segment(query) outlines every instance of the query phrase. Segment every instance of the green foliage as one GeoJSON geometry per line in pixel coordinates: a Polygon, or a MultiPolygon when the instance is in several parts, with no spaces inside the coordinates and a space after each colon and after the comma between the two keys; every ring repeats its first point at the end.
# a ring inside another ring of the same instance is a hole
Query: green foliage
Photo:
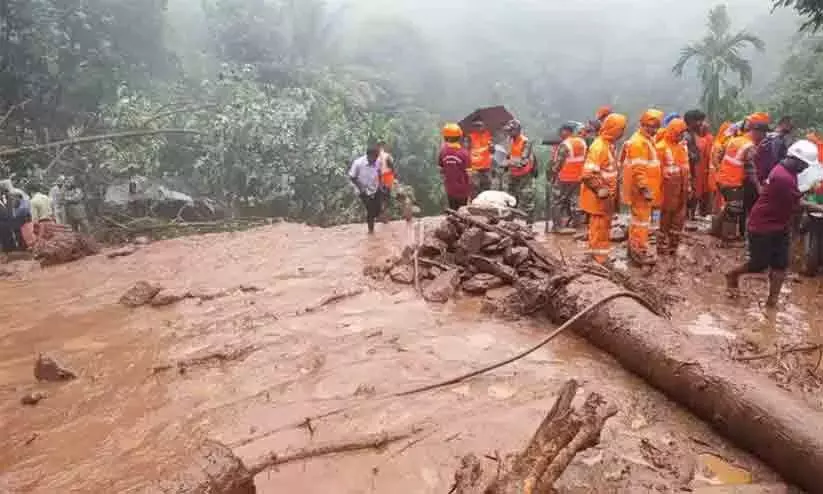
{"type": "Polygon", "coordinates": [[[809,37],[798,43],[793,54],[789,57],[784,66],[783,72],[775,86],[775,97],[773,103],[773,109],[776,114],[792,116],[799,127],[823,130],[823,37],[809,37]]]}
{"type": "Polygon", "coordinates": [[[773,4],[774,8],[788,7],[793,8],[802,16],[806,18],[800,29],[806,31],[817,31],[823,27],[823,0],[773,0],[773,4]]]}
{"type": "Polygon", "coordinates": [[[697,66],[697,71],[702,85],[701,102],[712,122],[719,122],[733,115],[728,113],[741,89],[752,83],[752,66],[741,52],[749,45],[760,51],[765,50],[765,44],[759,37],[745,30],[731,32],[731,20],[725,5],[719,5],[709,12],[707,25],[708,31],[702,40],[689,44],[681,50],[681,56],[672,69],[676,75],[682,76],[687,65],[695,59],[697,66]],[[727,79],[731,73],[739,78],[739,85],[735,85],[727,79]]]}

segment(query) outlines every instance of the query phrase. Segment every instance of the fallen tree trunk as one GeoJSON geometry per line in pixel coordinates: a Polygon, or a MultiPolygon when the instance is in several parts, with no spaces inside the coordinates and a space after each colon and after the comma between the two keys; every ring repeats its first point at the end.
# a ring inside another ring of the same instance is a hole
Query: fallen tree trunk
{"type": "MultiPolygon", "coordinates": [[[[503,306],[517,307],[521,314],[544,310],[555,322],[563,322],[596,303],[628,288],[639,293],[646,306],[635,300],[624,298],[614,300],[574,324],[572,328],[595,345],[614,356],[621,364],[712,425],[718,432],[757,456],[786,479],[811,492],[823,492],[823,413],[811,408],[802,400],[777,387],[770,379],[736,363],[699,340],[673,326],[664,316],[672,298],[650,283],[599,266],[570,264],[553,255],[508,224],[502,227],[492,219],[474,218],[462,212],[447,211],[449,221],[462,236],[470,235],[471,226],[509,238],[515,245],[528,247],[531,259],[517,268],[514,292],[503,300],[503,306]]],[[[469,272],[485,272],[498,261],[465,254],[465,242],[445,243],[445,251],[440,257],[452,256],[469,272]]],[[[429,258],[436,255],[420,252],[429,258]]]]}
{"type": "MultiPolygon", "coordinates": [[[[611,302],[601,310],[582,320],[574,328],[576,332],[616,358],[622,365],[665,393],[668,397],[685,406],[739,446],[753,453],[786,479],[811,492],[823,492],[823,413],[814,410],[767,379],[733,362],[724,360],[709,348],[702,347],[688,335],[672,326],[670,322],[649,312],[634,300],[622,298],[611,302]]],[[[547,310],[553,320],[562,321],[605,295],[622,290],[610,280],[584,273],[554,293],[547,310]]]]}

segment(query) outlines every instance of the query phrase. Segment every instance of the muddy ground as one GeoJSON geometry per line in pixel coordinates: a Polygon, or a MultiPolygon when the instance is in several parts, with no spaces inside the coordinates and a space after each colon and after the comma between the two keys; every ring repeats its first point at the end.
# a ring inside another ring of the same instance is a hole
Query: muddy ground
{"type": "MultiPolygon", "coordinates": [[[[448,493],[460,457],[470,452],[491,457],[515,451],[527,442],[565,380],[574,378],[618,405],[621,412],[607,424],[600,446],[577,458],[563,478],[561,492],[787,492],[777,476],[758,461],[730,445],[702,423],[622,369],[614,360],[570,333],[516,364],[461,385],[407,398],[379,400],[383,394],[442,379],[506,357],[540,340],[551,326],[543,320],[505,321],[481,314],[479,299],[461,297],[442,307],[427,305],[409,288],[366,281],[361,272],[370,259],[398,252],[408,237],[404,224],[390,224],[368,239],[361,224],[325,229],[283,223],[242,233],[206,235],[153,243],[124,258],[100,256],[42,270],[30,261],[4,265],[0,286],[0,429],[0,493],[132,492],[168,476],[205,437],[220,440],[249,462],[269,452],[286,452],[320,442],[387,430],[423,429],[411,439],[388,446],[386,450],[309,460],[258,475],[258,492],[345,493],[383,492],[448,493]],[[123,293],[141,279],[201,295],[167,307],[127,308],[117,303],[123,293]],[[70,382],[37,384],[32,371],[37,354],[46,353],[79,376],[70,382]],[[21,397],[39,391],[46,396],[34,406],[21,404],[21,397]],[[343,408],[347,411],[301,425],[307,418],[343,408]],[[317,303],[342,292],[350,296],[319,308],[317,303]],[[757,484],[760,490],[731,490],[734,484],[757,484]]],[[[699,338],[711,339],[728,358],[746,357],[793,345],[823,342],[815,316],[821,285],[815,280],[800,280],[787,286],[786,300],[776,312],[761,309],[766,284],[757,278],[746,284],[753,292],[737,301],[726,300],[720,273],[739,258],[740,251],[717,251],[708,238],[694,233],[691,246],[683,248],[675,269],[667,261],[647,275],[684,297],[673,318],[699,338]]],[[[816,352],[790,353],[740,363],[755,367],[816,406],[821,407],[816,352]]],[[[581,247],[568,238],[546,240],[550,247],[572,256],[581,247]]]]}

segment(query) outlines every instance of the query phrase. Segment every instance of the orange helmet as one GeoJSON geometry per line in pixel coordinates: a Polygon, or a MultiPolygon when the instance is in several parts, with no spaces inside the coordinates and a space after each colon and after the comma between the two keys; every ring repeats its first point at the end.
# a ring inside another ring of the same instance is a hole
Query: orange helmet
{"type": "Polygon", "coordinates": [[[656,109],[649,109],[643,113],[640,119],[640,123],[643,125],[653,125],[655,124],[659,126],[661,125],[665,114],[661,111],[656,109]]]}
{"type": "Polygon", "coordinates": [[[671,120],[666,128],[665,133],[666,138],[671,142],[678,142],[682,136],[684,132],[688,131],[688,126],[684,120],[680,118],[676,118],[671,120]]]}
{"type": "Polygon", "coordinates": [[[612,106],[604,105],[597,109],[596,113],[595,114],[597,120],[602,120],[612,113],[613,111],[611,107],[612,106]]]}
{"type": "Polygon", "coordinates": [[[750,115],[746,118],[747,125],[747,129],[761,130],[768,129],[770,122],[770,117],[768,113],[762,112],[758,112],[750,115]]]}
{"type": "Polygon", "coordinates": [[[463,132],[461,128],[458,124],[454,123],[448,123],[443,127],[442,132],[442,136],[445,138],[460,138],[463,136],[463,132]]]}

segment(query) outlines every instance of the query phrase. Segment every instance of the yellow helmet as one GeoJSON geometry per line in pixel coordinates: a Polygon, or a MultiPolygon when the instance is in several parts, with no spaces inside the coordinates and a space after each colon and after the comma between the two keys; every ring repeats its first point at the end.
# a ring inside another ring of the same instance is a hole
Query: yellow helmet
{"type": "Polygon", "coordinates": [[[458,124],[454,123],[449,123],[444,126],[442,130],[442,134],[444,138],[460,138],[463,136],[463,132],[461,128],[458,124]]]}

